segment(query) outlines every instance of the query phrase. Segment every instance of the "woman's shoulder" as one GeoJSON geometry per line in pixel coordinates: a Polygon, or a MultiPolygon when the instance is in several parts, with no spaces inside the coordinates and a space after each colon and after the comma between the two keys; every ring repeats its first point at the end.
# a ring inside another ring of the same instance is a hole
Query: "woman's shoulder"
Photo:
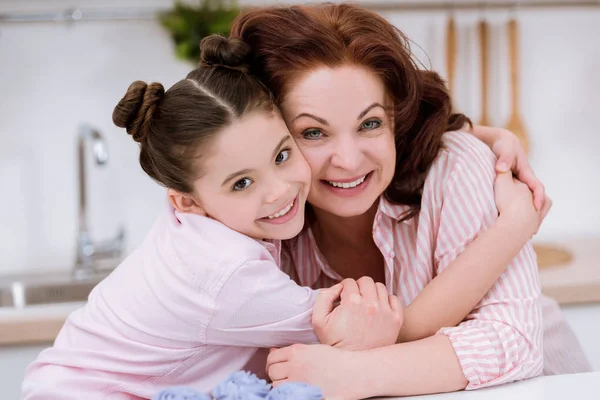
{"type": "Polygon", "coordinates": [[[448,159],[447,162],[459,164],[468,163],[482,163],[493,166],[495,163],[495,155],[487,145],[468,132],[460,131],[452,131],[444,133],[443,138],[444,146],[440,154],[439,159],[448,159]]]}

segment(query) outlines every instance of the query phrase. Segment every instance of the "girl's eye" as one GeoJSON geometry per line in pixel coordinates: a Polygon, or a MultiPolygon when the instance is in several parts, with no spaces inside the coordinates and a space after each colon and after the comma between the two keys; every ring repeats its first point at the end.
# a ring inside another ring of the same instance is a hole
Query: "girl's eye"
{"type": "Polygon", "coordinates": [[[366,121],[361,125],[361,129],[363,129],[370,130],[379,128],[381,125],[381,121],[377,119],[374,119],[366,121]]]}
{"type": "Polygon", "coordinates": [[[234,184],[233,189],[235,191],[241,191],[246,189],[253,183],[251,179],[249,178],[244,178],[239,180],[234,184]]]}
{"type": "Polygon", "coordinates": [[[321,130],[317,129],[308,129],[302,132],[302,137],[305,139],[311,140],[315,140],[321,138],[323,134],[322,134],[321,130]]]}
{"type": "Polygon", "coordinates": [[[279,164],[284,162],[288,160],[290,156],[290,151],[291,150],[287,149],[279,152],[275,160],[276,164],[279,164]]]}

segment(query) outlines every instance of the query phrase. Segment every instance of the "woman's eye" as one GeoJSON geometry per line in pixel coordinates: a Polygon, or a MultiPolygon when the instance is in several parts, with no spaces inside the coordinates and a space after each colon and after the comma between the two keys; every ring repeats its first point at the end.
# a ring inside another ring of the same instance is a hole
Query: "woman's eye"
{"type": "Polygon", "coordinates": [[[290,156],[290,150],[286,149],[279,152],[275,160],[276,164],[279,164],[288,160],[290,156]]]}
{"type": "Polygon", "coordinates": [[[364,129],[369,130],[379,128],[381,125],[381,121],[376,119],[372,120],[365,121],[361,126],[361,129],[364,129]]]}
{"type": "Polygon", "coordinates": [[[247,189],[252,183],[252,180],[249,178],[244,178],[239,180],[234,184],[233,189],[235,191],[239,191],[247,189]]]}
{"type": "Polygon", "coordinates": [[[321,138],[323,134],[322,133],[319,129],[308,129],[302,132],[303,139],[304,138],[309,140],[313,140],[321,138]]]}

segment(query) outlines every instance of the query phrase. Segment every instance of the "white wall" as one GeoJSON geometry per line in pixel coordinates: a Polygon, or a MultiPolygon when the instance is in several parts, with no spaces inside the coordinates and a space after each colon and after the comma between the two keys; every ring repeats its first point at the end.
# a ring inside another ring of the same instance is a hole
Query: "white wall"
{"type": "MultiPolygon", "coordinates": [[[[35,269],[70,268],[74,255],[77,210],[75,141],[77,124],[86,122],[98,127],[107,138],[111,158],[108,168],[90,173],[91,224],[95,238],[111,237],[121,223],[127,230],[129,250],[140,243],[164,201],[163,190],[146,177],[138,165],[136,144],[111,122],[112,109],[133,80],[159,81],[167,86],[184,77],[192,65],[175,60],[170,38],[160,26],[150,21],[120,22],[81,22],[72,26],[50,23],[0,25],[0,273],[29,271],[35,269]]],[[[599,121],[600,101],[600,10],[559,10],[521,12],[522,110],[534,145],[532,162],[555,202],[554,208],[543,227],[540,237],[557,237],[600,233],[600,209],[597,205],[600,197],[600,158],[596,153],[600,147],[599,121]]],[[[461,36],[461,46],[457,100],[461,108],[477,121],[479,114],[478,57],[474,24],[480,13],[457,14],[461,36]]],[[[445,14],[387,13],[388,17],[426,51],[434,68],[444,69],[444,40],[445,14]]],[[[507,119],[508,92],[503,25],[507,13],[497,12],[488,14],[493,26],[493,73],[490,98],[494,125],[503,125],[507,119]]],[[[46,8],[67,3],[31,1],[23,4],[46,8]]],[[[15,1],[0,0],[0,10],[15,9],[15,1]]],[[[415,51],[427,65],[427,59],[415,45],[415,51]]],[[[169,0],[155,0],[153,4],[163,4],[169,0]]]]}

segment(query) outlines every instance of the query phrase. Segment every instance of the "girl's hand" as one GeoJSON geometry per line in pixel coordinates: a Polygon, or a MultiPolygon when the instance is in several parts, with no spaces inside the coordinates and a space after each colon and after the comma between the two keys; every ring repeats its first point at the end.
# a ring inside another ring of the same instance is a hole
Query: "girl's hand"
{"type": "Polygon", "coordinates": [[[542,221],[552,202],[545,204],[544,209],[537,211],[533,203],[532,193],[526,185],[513,177],[511,172],[500,173],[496,178],[494,191],[495,195],[495,200],[499,213],[499,219],[510,224],[515,233],[523,233],[527,240],[538,231],[542,221]]]}
{"type": "Polygon", "coordinates": [[[331,288],[323,290],[319,293],[313,309],[312,324],[321,343],[349,350],[362,350],[395,344],[403,322],[403,309],[397,296],[389,295],[385,286],[380,283],[376,283],[369,277],[362,277],[357,281],[348,278],[331,288]],[[335,303],[341,298],[340,305],[336,307],[335,303]]]}
{"type": "Polygon", "coordinates": [[[291,346],[279,349],[271,349],[268,357],[266,370],[275,387],[282,383],[289,382],[304,382],[319,387],[323,392],[325,399],[346,400],[352,400],[366,397],[359,393],[361,384],[361,376],[355,376],[360,369],[353,357],[357,353],[342,350],[325,345],[308,345],[296,344],[291,346]]]}

